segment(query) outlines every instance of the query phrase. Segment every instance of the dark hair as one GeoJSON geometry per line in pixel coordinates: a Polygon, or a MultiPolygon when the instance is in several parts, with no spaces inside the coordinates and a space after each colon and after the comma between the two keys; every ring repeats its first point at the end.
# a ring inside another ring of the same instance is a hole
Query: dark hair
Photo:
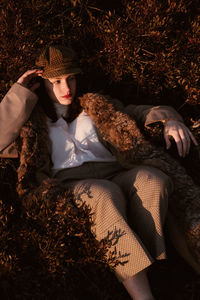
{"type": "MultiPolygon", "coordinates": [[[[39,100],[39,103],[46,115],[50,118],[52,122],[56,122],[58,119],[56,112],[56,111],[53,100],[48,95],[44,84],[44,80],[42,78],[38,77],[38,81],[40,82],[40,86],[39,87],[35,92],[38,96],[39,100]]],[[[68,115],[66,119],[67,122],[72,122],[76,117],[82,110],[82,109],[79,102],[79,97],[85,93],[87,91],[86,86],[84,83],[85,82],[82,74],[76,74],[77,89],[75,98],[72,103],[68,107],[68,115]]]]}
{"type": "Polygon", "coordinates": [[[40,83],[40,85],[38,89],[35,92],[37,95],[39,99],[38,103],[42,108],[45,113],[52,121],[52,122],[56,122],[58,118],[57,117],[56,111],[54,106],[53,101],[48,95],[44,84],[44,80],[40,77],[37,78],[37,79],[40,83]]]}

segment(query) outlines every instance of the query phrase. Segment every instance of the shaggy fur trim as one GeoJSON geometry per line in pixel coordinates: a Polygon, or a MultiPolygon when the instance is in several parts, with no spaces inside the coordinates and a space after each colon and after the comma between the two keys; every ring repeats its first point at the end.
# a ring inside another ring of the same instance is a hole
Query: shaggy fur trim
{"type": "Polygon", "coordinates": [[[40,106],[38,104],[34,109],[29,119],[26,123],[21,130],[20,135],[20,144],[21,148],[20,157],[20,165],[18,169],[18,178],[17,191],[20,197],[22,197],[38,186],[36,175],[37,171],[41,169],[46,163],[49,159],[50,155],[48,147],[49,143],[48,130],[47,126],[46,117],[43,112],[40,106]]]}
{"type": "Polygon", "coordinates": [[[111,144],[117,150],[121,152],[129,150],[134,146],[135,149],[142,142],[143,138],[138,127],[137,128],[136,122],[127,115],[119,111],[115,110],[113,104],[109,102],[110,98],[105,96],[98,94],[89,93],[80,98],[80,103],[86,113],[91,117],[99,131],[103,139],[111,144]]]}

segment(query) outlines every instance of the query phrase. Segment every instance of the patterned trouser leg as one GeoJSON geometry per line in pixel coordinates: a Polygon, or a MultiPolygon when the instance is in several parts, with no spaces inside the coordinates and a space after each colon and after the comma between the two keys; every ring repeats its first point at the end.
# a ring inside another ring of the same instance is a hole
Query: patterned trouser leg
{"type": "Polygon", "coordinates": [[[155,258],[165,258],[165,251],[164,240],[162,234],[162,226],[167,208],[167,204],[168,192],[171,186],[167,176],[161,172],[152,168],[145,167],[141,169],[137,168],[123,172],[113,178],[113,182],[109,180],[99,179],[85,179],[71,182],[67,184],[72,190],[77,206],[83,202],[90,206],[94,214],[93,217],[94,222],[93,231],[98,240],[107,237],[112,241],[111,251],[115,253],[121,262],[127,262],[123,265],[119,264],[115,269],[117,277],[122,281],[132,276],[151,265],[155,258]],[[131,222],[131,227],[128,223],[129,218],[131,222]]]}
{"type": "Polygon", "coordinates": [[[158,259],[162,259],[166,257],[165,252],[165,244],[163,236],[163,226],[165,221],[168,208],[168,198],[173,190],[173,186],[169,177],[159,170],[148,166],[140,166],[122,173],[114,177],[113,181],[119,185],[126,196],[128,200],[128,222],[133,229],[139,236],[145,245],[152,257],[158,259]]]}

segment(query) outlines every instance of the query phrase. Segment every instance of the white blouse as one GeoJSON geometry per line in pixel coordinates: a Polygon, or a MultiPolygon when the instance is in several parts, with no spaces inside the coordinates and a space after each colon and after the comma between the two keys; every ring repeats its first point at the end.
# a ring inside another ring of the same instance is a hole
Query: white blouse
{"type": "Polygon", "coordinates": [[[66,168],[70,168],[82,165],[85,162],[93,161],[100,162],[109,162],[116,161],[116,159],[104,146],[99,140],[96,132],[94,124],[91,118],[83,111],[82,111],[76,119],[69,124],[61,117],[53,124],[49,119],[48,123],[49,127],[49,134],[52,144],[52,153],[53,171],[53,175],[61,169],[66,168]]]}

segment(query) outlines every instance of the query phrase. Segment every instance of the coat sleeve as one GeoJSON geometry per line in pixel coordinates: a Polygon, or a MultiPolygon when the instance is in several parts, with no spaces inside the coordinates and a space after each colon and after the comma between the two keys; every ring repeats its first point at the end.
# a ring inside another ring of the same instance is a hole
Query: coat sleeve
{"type": "Polygon", "coordinates": [[[0,104],[0,155],[5,149],[10,147],[7,147],[18,137],[20,130],[23,125],[29,117],[38,99],[37,95],[28,89],[17,83],[15,83],[10,89],[3,99],[0,104]]]}
{"type": "Polygon", "coordinates": [[[156,122],[163,122],[170,119],[179,121],[183,122],[183,120],[181,116],[173,107],[169,106],[163,106],[139,105],[132,105],[132,104],[127,106],[124,110],[124,111],[134,119],[140,122],[146,126],[156,122]]]}

